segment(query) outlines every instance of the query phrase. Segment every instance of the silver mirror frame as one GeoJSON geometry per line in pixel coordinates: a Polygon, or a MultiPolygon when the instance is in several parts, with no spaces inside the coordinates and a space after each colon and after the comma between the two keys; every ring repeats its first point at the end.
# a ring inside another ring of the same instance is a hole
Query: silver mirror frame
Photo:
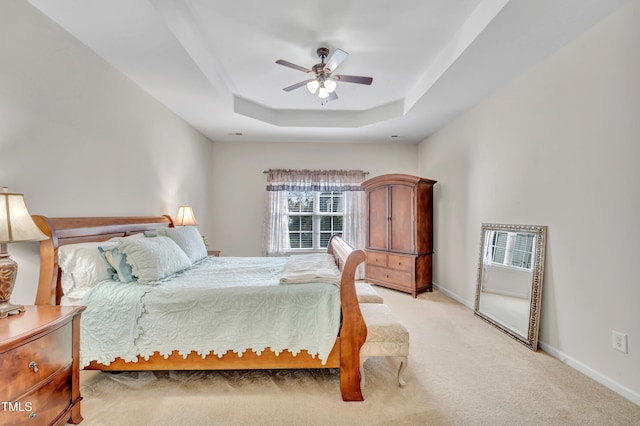
{"type": "Polygon", "coordinates": [[[497,224],[483,223],[481,227],[481,233],[478,266],[477,277],[477,283],[474,310],[474,314],[477,316],[534,351],[537,351],[539,326],[540,309],[543,280],[547,226],[497,224]],[[484,255],[485,239],[488,231],[521,232],[532,233],[536,235],[535,264],[532,273],[531,294],[527,338],[520,335],[479,311],[480,297],[482,287],[483,259],[484,255]]]}

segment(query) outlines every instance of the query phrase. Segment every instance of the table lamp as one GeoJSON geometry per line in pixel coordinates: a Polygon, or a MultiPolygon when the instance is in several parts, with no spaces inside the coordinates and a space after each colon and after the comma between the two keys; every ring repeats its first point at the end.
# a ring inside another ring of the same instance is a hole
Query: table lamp
{"type": "Polygon", "coordinates": [[[9,315],[21,313],[25,310],[24,306],[10,304],[9,300],[14,286],[18,268],[17,263],[11,259],[7,250],[7,243],[34,241],[40,241],[48,238],[33,221],[26,207],[23,194],[10,193],[7,187],[2,187],[0,194],[0,318],[4,318],[9,315]]]}
{"type": "Polygon", "coordinates": [[[184,205],[179,207],[178,211],[174,225],[177,226],[196,226],[197,224],[192,206],[184,205]]]}

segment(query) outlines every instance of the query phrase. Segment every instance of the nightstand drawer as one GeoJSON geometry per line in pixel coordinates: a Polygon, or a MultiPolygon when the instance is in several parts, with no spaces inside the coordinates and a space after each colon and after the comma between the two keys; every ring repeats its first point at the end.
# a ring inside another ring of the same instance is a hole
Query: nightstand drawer
{"type": "Polygon", "coordinates": [[[11,401],[54,373],[71,364],[73,358],[72,349],[72,323],[67,323],[61,327],[32,341],[1,354],[0,361],[0,372],[2,370],[4,390],[0,392],[3,401],[11,401]]]}
{"type": "Polygon", "coordinates": [[[52,377],[50,381],[43,386],[24,396],[7,407],[9,409],[2,412],[2,420],[10,420],[5,424],[18,425],[50,425],[53,419],[57,419],[71,406],[72,383],[71,364],[65,369],[60,371],[52,377]]]}

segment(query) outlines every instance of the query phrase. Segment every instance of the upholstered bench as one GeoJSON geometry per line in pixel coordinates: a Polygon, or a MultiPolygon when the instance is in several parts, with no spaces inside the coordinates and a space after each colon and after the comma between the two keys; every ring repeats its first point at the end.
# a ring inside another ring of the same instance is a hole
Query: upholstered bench
{"type": "Polygon", "coordinates": [[[382,297],[378,294],[371,284],[365,283],[356,283],[355,285],[357,297],[359,303],[383,303],[384,301],[382,297]]]}
{"type": "Polygon", "coordinates": [[[400,387],[406,385],[402,375],[408,364],[409,346],[409,335],[408,331],[405,327],[395,316],[389,307],[385,304],[369,303],[364,303],[359,305],[367,328],[367,338],[360,351],[360,362],[361,386],[364,387],[364,373],[363,366],[365,361],[370,357],[377,356],[394,357],[399,359],[400,363],[398,374],[398,382],[400,387]]]}

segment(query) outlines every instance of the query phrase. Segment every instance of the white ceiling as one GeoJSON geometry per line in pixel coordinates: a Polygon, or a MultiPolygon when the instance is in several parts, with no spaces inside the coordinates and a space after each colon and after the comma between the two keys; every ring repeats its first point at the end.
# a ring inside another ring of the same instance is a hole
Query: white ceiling
{"type": "Polygon", "coordinates": [[[333,0],[313,1],[288,0],[28,0],[32,4],[213,141],[374,142],[418,143],[436,130],[576,37],[629,0],[360,0],[333,0]],[[276,64],[278,58],[309,68],[320,61],[315,50],[321,46],[346,50],[349,54],[336,73],[374,77],[372,86],[338,82],[338,100],[324,105],[304,87],[285,93],[282,88],[307,79],[306,73],[276,64]]]}

